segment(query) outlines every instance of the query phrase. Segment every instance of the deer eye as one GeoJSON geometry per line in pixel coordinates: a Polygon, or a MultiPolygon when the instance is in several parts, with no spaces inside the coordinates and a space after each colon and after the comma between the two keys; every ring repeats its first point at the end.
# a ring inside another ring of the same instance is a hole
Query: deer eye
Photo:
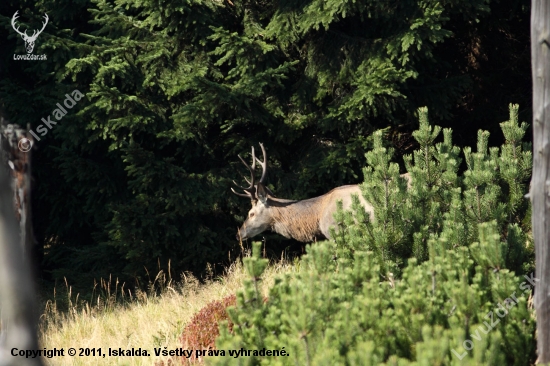
{"type": "Polygon", "coordinates": [[[254,213],[250,213],[249,216],[251,219],[255,214],[254,213]]]}

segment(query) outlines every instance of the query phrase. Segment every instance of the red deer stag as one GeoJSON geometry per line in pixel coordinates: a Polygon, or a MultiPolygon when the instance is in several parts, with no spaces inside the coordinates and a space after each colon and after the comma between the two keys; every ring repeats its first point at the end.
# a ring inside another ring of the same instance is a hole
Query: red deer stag
{"type": "Polygon", "coordinates": [[[246,180],[249,185],[247,188],[238,186],[234,181],[233,183],[243,190],[244,194],[231,189],[237,195],[251,199],[252,207],[246,220],[238,231],[237,240],[244,240],[257,235],[268,229],[286,237],[295,239],[302,242],[311,242],[330,238],[329,228],[335,224],[333,216],[337,209],[337,201],[342,200],[344,209],[350,209],[352,201],[351,196],[355,194],[372,218],[374,208],[364,200],[358,185],[349,185],[338,187],[321,196],[300,201],[276,198],[265,185],[267,169],[267,159],[264,145],[260,144],[263,155],[263,163],[254,155],[254,147],[252,147],[252,166],[248,165],[239,154],[238,157],[251,173],[251,181],[246,180]],[[262,173],[260,180],[256,185],[255,174],[256,160],[262,166],[262,173]]]}

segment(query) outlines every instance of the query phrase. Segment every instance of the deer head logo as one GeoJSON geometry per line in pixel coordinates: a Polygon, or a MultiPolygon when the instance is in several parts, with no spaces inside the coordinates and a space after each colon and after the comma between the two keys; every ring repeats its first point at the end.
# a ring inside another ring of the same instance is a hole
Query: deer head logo
{"type": "Polygon", "coordinates": [[[14,30],[21,36],[25,43],[25,47],[28,54],[32,53],[37,37],[42,33],[47,24],[49,19],[47,14],[44,15],[45,21],[41,30],[40,31],[34,30],[31,36],[27,35],[27,29],[24,33],[19,31],[19,25],[16,29],[16,25],[15,22],[18,17],[18,10],[13,16],[11,23],[14,30]]]}

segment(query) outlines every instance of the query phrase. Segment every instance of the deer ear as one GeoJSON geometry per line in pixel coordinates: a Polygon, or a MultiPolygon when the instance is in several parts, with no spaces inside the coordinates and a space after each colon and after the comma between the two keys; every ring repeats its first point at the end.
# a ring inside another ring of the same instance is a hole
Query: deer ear
{"type": "Polygon", "coordinates": [[[258,199],[265,205],[267,204],[268,193],[268,189],[261,183],[259,183],[258,182],[256,191],[258,199]]]}

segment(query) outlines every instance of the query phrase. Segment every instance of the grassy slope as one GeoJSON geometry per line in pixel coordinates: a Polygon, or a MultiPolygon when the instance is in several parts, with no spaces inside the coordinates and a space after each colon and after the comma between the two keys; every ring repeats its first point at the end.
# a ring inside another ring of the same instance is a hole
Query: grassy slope
{"type": "MultiPolygon", "coordinates": [[[[42,348],[65,348],[65,357],[57,357],[45,360],[47,365],[150,365],[163,358],[154,356],[154,347],[166,347],[173,350],[182,346],[178,341],[184,327],[199,310],[211,301],[219,300],[235,292],[242,287],[242,281],[247,277],[242,264],[234,264],[224,276],[200,285],[195,278],[185,277],[182,283],[177,284],[165,278],[162,273],[158,275],[150,288],[161,288],[159,295],[152,292],[132,294],[126,292],[123,296],[120,290],[111,292],[109,283],[102,283],[103,292],[107,295],[98,297],[93,304],[85,303],[72,298],[70,291],[66,300],[69,310],[65,312],[58,311],[57,302],[47,302],[41,320],[40,335],[42,348]],[[66,355],[69,346],[77,349],[81,347],[96,348],[101,347],[103,352],[107,352],[109,347],[128,349],[133,347],[147,350],[153,356],[147,357],[70,357],[66,355]]],[[[278,273],[293,271],[294,266],[284,261],[269,266],[264,275],[262,291],[265,296],[278,273]]]]}

